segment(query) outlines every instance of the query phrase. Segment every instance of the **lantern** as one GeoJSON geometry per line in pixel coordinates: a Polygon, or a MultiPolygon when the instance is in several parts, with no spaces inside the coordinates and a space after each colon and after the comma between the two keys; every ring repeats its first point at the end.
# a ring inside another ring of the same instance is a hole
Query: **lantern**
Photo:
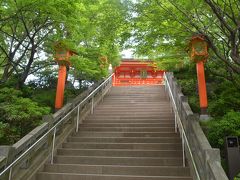
{"type": "Polygon", "coordinates": [[[55,109],[57,110],[63,107],[64,94],[65,84],[67,71],[67,67],[71,65],[70,62],[70,58],[71,56],[76,54],[76,53],[68,49],[62,42],[58,42],[54,47],[55,51],[55,59],[58,63],[59,67],[58,76],[58,80],[56,94],[55,105],[55,109]]]}
{"type": "Polygon", "coordinates": [[[197,75],[198,81],[198,87],[199,99],[201,111],[200,119],[208,119],[207,111],[208,103],[205,78],[204,65],[204,61],[205,63],[208,57],[208,45],[203,35],[192,36],[189,46],[190,44],[190,57],[192,61],[196,62],[197,75]]]}
{"type": "Polygon", "coordinates": [[[58,42],[54,47],[55,51],[55,59],[58,63],[60,65],[70,66],[70,57],[76,54],[76,53],[72,51],[65,47],[66,45],[65,46],[62,42],[58,42]]]}
{"type": "Polygon", "coordinates": [[[193,62],[205,61],[208,57],[208,45],[206,41],[205,40],[203,35],[196,35],[198,36],[193,36],[190,42],[190,44],[189,44],[191,49],[190,54],[191,60],[195,61],[193,62]]]}

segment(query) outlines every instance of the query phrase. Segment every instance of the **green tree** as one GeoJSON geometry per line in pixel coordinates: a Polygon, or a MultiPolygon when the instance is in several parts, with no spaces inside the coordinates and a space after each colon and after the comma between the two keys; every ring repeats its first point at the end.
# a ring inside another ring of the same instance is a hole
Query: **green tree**
{"type": "Polygon", "coordinates": [[[0,90],[0,114],[1,118],[0,127],[0,143],[3,144],[10,144],[15,142],[18,140],[30,131],[35,127],[41,123],[42,116],[46,114],[49,114],[51,108],[39,106],[36,102],[32,101],[31,99],[22,97],[22,92],[18,90],[16,90],[12,88],[3,88],[1,89],[0,90]]]}
{"type": "Polygon", "coordinates": [[[134,33],[136,43],[139,53],[156,56],[154,58],[168,59],[169,55],[174,56],[179,56],[174,60],[178,61],[184,58],[179,57],[188,55],[184,52],[187,48],[187,44],[192,35],[197,34],[203,34],[208,42],[210,49],[210,59],[207,66],[210,66],[211,73],[224,78],[230,81],[240,88],[239,76],[240,68],[240,44],[239,46],[240,38],[239,22],[238,20],[240,17],[239,13],[240,1],[234,1],[198,0],[195,1],[189,0],[184,1],[164,0],[155,0],[151,1],[143,0],[136,4],[136,12],[135,25],[137,28],[134,33]]]}
{"type": "Polygon", "coordinates": [[[73,21],[69,18],[74,16],[74,10],[76,6],[76,1],[67,2],[59,0],[55,1],[51,0],[50,1],[44,0],[36,1],[38,0],[30,1],[20,0],[18,1],[10,0],[8,1],[2,1],[1,5],[3,12],[3,19],[1,19],[0,32],[0,49],[4,70],[2,77],[2,82],[7,81],[13,74],[17,75],[17,84],[20,88],[24,83],[28,75],[44,67],[50,65],[45,63],[37,62],[37,60],[43,60],[42,56],[47,56],[43,53],[46,51],[46,42],[54,39],[55,38],[64,36],[65,30],[64,28],[68,26],[68,23],[73,21]]]}
{"type": "MultiPolygon", "coordinates": [[[[81,58],[88,59],[90,64],[98,64],[97,60],[102,56],[107,56],[111,63],[116,64],[119,59],[119,50],[124,32],[127,25],[128,8],[128,4],[127,0],[123,1],[97,0],[99,1],[76,0],[67,2],[62,0],[35,0],[31,1],[21,0],[17,1],[13,0],[1,0],[1,9],[2,15],[0,19],[0,64],[3,71],[1,81],[2,83],[8,81],[11,77],[15,76],[17,80],[17,84],[20,88],[24,83],[29,74],[33,74],[40,70],[53,64],[52,58],[53,50],[53,43],[60,40],[66,40],[75,46],[81,58]]],[[[93,69],[98,68],[94,65],[93,69]]]]}

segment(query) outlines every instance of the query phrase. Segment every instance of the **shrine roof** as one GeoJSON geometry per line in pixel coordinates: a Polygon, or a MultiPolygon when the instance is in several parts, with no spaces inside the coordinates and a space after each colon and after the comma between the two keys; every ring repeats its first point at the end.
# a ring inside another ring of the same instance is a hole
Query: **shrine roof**
{"type": "Polygon", "coordinates": [[[152,60],[148,59],[140,59],[128,58],[124,58],[120,61],[125,62],[152,62],[152,60]]]}
{"type": "Polygon", "coordinates": [[[122,59],[121,61],[121,65],[144,65],[154,62],[152,60],[148,59],[122,59]]]}

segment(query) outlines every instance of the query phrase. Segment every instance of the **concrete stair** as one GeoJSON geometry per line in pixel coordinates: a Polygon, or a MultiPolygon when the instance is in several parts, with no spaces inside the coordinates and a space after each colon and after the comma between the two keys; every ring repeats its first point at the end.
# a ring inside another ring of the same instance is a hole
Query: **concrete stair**
{"type": "Polygon", "coordinates": [[[96,107],[93,114],[89,115],[83,124],[79,125],[79,133],[73,133],[57,150],[56,156],[54,158],[54,164],[45,164],[44,169],[37,173],[37,180],[192,180],[189,167],[182,167],[182,149],[181,140],[178,133],[174,133],[174,116],[170,109],[170,104],[165,94],[163,86],[141,86],[137,87],[113,87],[111,91],[107,95],[102,103],[96,107]]]}

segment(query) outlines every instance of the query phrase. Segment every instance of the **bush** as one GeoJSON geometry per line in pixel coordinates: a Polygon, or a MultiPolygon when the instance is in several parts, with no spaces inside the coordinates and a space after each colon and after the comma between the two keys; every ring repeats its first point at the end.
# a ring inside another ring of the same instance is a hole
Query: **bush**
{"type": "Polygon", "coordinates": [[[65,97],[64,100],[67,101],[68,101],[75,98],[80,94],[86,90],[87,90],[87,88],[79,89],[78,89],[69,88],[65,90],[64,97],[65,97]]]}
{"type": "Polygon", "coordinates": [[[13,89],[14,88],[3,88],[1,89],[0,90],[0,118],[1,116],[0,123],[0,140],[1,144],[11,144],[15,142],[25,135],[34,128],[41,123],[42,116],[46,114],[49,114],[51,108],[39,106],[38,103],[35,102],[28,98],[25,98],[21,97],[22,93],[21,91],[13,89]]]}
{"type": "Polygon", "coordinates": [[[216,86],[215,87],[213,94],[209,99],[209,107],[208,109],[211,116],[216,117],[221,117],[225,115],[227,113],[231,111],[238,111],[240,107],[240,94],[239,90],[230,83],[226,81],[222,81],[222,82],[220,85],[216,86]]]}
{"type": "Polygon", "coordinates": [[[47,107],[51,107],[51,111],[54,112],[54,106],[56,93],[56,89],[36,89],[34,93],[34,94],[31,95],[31,99],[35,102],[37,102],[39,105],[47,107]]]}
{"type": "Polygon", "coordinates": [[[190,96],[189,98],[188,96],[188,101],[191,108],[194,113],[200,113],[199,99],[198,96],[190,96]]]}
{"type": "Polygon", "coordinates": [[[207,136],[211,145],[214,147],[220,148],[222,151],[224,147],[225,136],[236,136],[240,137],[240,112],[238,112],[230,111],[220,119],[218,118],[212,120],[207,123],[208,127],[208,131],[207,136]]]}

